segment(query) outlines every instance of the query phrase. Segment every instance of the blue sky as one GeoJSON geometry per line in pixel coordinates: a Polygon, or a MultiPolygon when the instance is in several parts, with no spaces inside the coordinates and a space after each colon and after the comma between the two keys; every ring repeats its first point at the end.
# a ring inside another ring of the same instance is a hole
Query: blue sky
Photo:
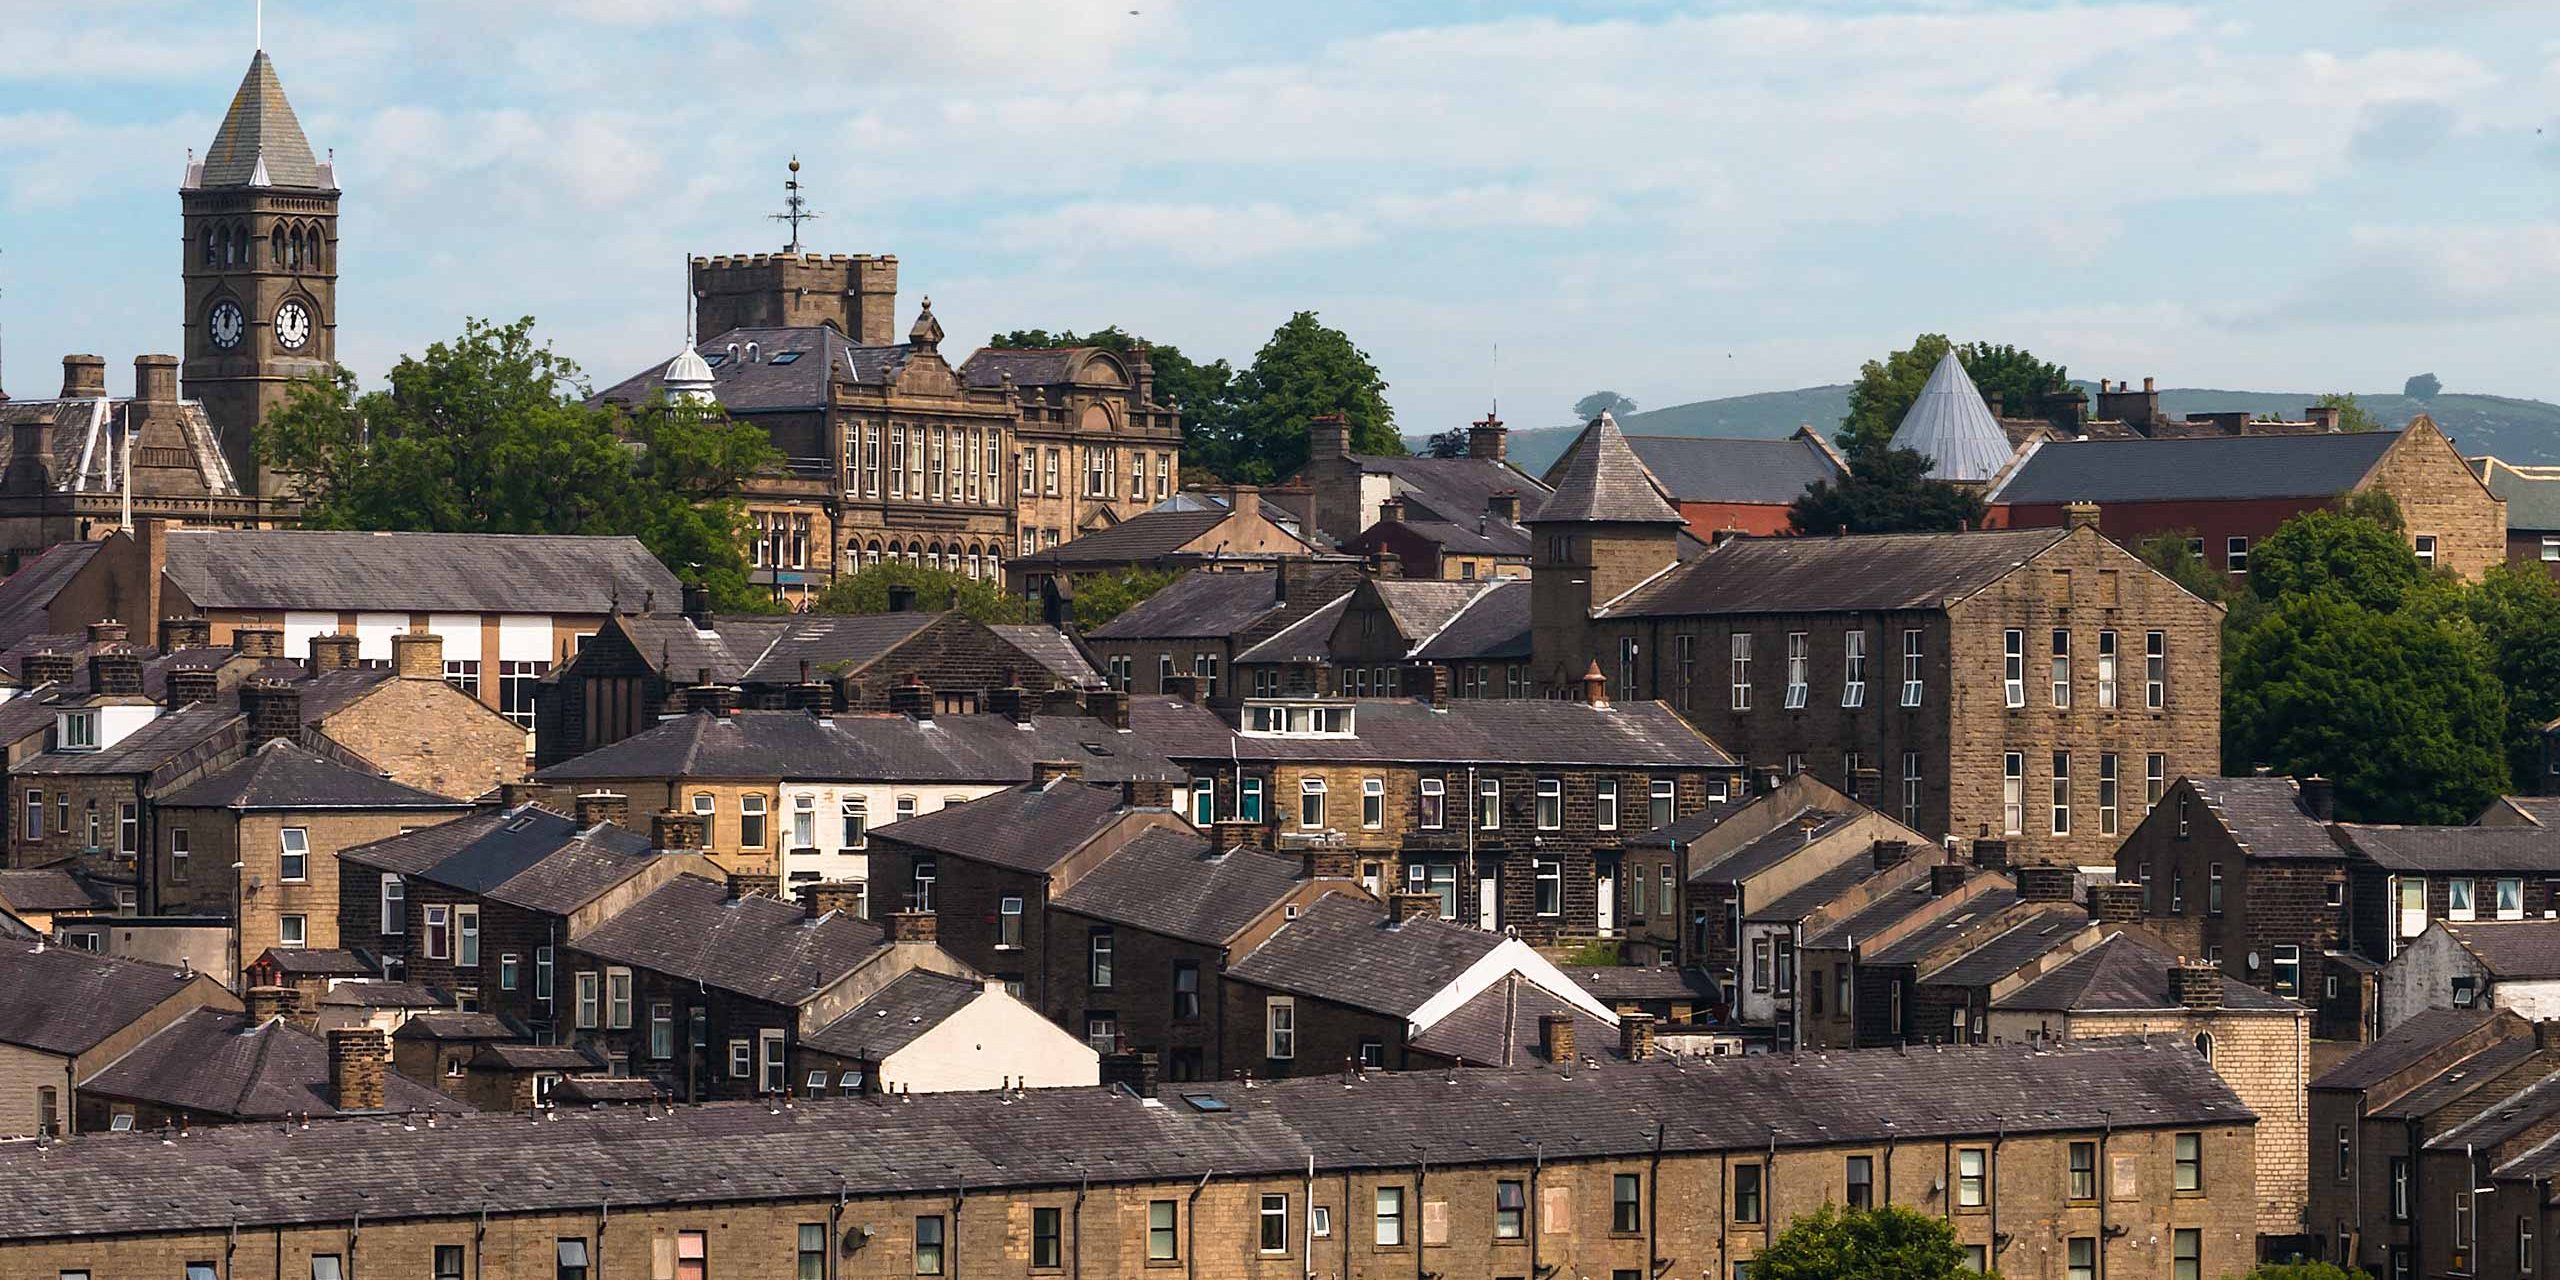
{"type": "MultiPolygon", "coordinates": [[[[266,42],[315,147],[334,149],[344,189],[340,353],[366,380],[474,316],[530,315],[601,383],[666,358],[682,337],[682,254],[773,249],[784,160],[798,152],[817,208],[813,248],[901,256],[904,314],[929,293],[958,347],[1003,328],[1120,326],[1239,364],[1296,308],[1348,329],[1382,366],[1408,432],[1473,418],[1496,394],[1515,426],[1559,423],[1578,394],[1607,385],[1650,405],[1847,379],[1860,361],[1926,330],[2023,344],[2085,376],[2281,390],[2386,390],[2427,369],[2458,390],[2560,398],[2560,32],[2543,0],[2365,0],[2040,4],[1971,0],[1556,3],[1135,0],[269,0],[266,42]]],[[[10,391],[48,394],[64,351],[99,352],[127,380],[132,354],[178,347],[177,184],[188,147],[204,148],[250,56],[250,0],[0,0],[0,275],[10,391]]]]}

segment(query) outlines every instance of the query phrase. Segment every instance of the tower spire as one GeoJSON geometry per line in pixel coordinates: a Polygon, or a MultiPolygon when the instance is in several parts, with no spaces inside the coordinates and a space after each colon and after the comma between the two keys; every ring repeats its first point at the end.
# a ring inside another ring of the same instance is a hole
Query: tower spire
{"type": "Polygon", "coordinates": [[[264,43],[263,38],[263,18],[264,0],[253,0],[255,17],[254,22],[254,29],[255,51],[263,52],[264,43]]]}
{"type": "Polygon", "coordinates": [[[795,155],[788,164],[789,175],[785,184],[786,196],[784,212],[767,216],[772,220],[788,224],[792,236],[784,252],[794,256],[802,255],[801,227],[803,223],[821,218],[822,214],[808,209],[803,186],[798,176],[802,165],[795,155]]]}

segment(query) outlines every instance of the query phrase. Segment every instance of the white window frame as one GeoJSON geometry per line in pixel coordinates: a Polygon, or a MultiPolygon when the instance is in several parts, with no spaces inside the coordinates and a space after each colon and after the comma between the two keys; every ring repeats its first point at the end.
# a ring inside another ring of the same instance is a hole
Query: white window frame
{"type": "Polygon", "coordinates": [[[1805,632],[1789,632],[1786,636],[1786,681],[1783,707],[1788,710],[1803,710],[1807,704],[1809,688],[1809,634],[1805,632]]]}
{"type": "Polygon", "coordinates": [[[1915,708],[1922,705],[1924,690],[1924,631],[1918,628],[1906,628],[1903,632],[1903,679],[1900,703],[1905,708],[1915,708]]]}
{"type": "Polygon", "coordinates": [[[481,937],[481,911],[478,905],[458,905],[454,912],[455,964],[457,968],[476,969],[480,963],[481,937]]]}
{"type": "Polygon", "coordinates": [[[2495,880],[2493,888],[2493,900],[2494,918],[2498,920],[2520,920],[2524,918],[2523,880],[2515,877],[2502,877],[2495,880]]]}
{"type": "Polygon", "coordinates": [[[2234,535],[2226,537],[2226,572],[2237,575],[2246,573],[2249,555],[2250,539],[2245,536],[2234,535]]]}
{"type": "Polygon", "coordinates": [[[308,829],[303,827],[281,828],[278,879],[286,883],[304,883],[308,881],[310,855],[308,829]]]}
{"type": "Polygon", "coordinates": [[[1653,819],[1652,828],[1657,830],[1668,826],[1677,820],[1676,781],[1669,779],[1655,779],[1648,783],[1649,818],[1653,819]]]}
{"type": "Polygon", "coordinates": [[[1327,783],[1322,777],[1307,776],[1300,779],[1300,806],[1299,825],[1301,830],[1316,831],[1325,829],[1327,814],[1327,783]]]}
{"type": "Polygon", "coordinates": [[[2413,549],[2416,557],[2425,567],[2432,568],[2435,562],[2438,540],[2436,536],[2431,534],[2415,534],[2413,538],[2413,549]]]}
{"type": "Polygon", "coordinates": [[[1423,830],[1440,830],[1444,828],[1446,812],[1446,782],[1441,777],[1424,777],[1419,780],[1418,826],[1423,830]]]}
{"type": "Polygon", "coordinates": [[[1542,832],[1561,831],[1563,824],[1562,782],[1561,778],[1541,776],[1536,781],[1535,829],[1542,832]]]}
{"type": "Polygon", "coordinates": [[[1863,708],[1866,690],[1867,634],[1862,629],[1844,632],[1844,681],[1841,707],[1848,709],[1863,708]]]}
{"type": "Polygon", "coordinates": [[[422,908],[422,953],[425,959],[441,961],[450,959],[451,947],[451,907],[446,904],[428,904],[422,908]]]}
{"type": "Polygon", "coordinates": [[[1383,777],[1365,777],[1362,782],[1362,827],[1368,830],[1383,829],[1385,812],[1385,786],[1383,777]]]}
{"type": "Polygon", "coordinates": [[[2111,836],[2119,833],[2119,755],[2109,752],[2100,754],[2099,790],[2100,835],[2111,836]]]}
{"type": "Polygon", "coordinates": [[[2023,678],[2023,629],[2008,629],[2003,631],[2003,687],[2005,708],[2022,709],[2025,705],[2023,678]]]}
{"type": "Polygon", "coordinates": [[[1729,667],[1730,693],[1730,708],[1736,711],[1748,711],[1752,704],[1751,675],[1751,634],[1746,632],[1736,632],[1729,639],[1730,661],[1729,667]]]}
{"type": "Polygon", "coordinates": [[[286,913],[279,916],[278,934],[280,947],[288,949],[302,949],[308,946],[308,929],[307,916],[299,913],[286,913]]]}
{"type": "Polygon", "coordinates": [[[1498,778],[1487,777],[1479,779],[1476,802],[1477,811],[1475,818],[1479,830],[1490,831],[1499,830],[1501,823],[1501,783],[1498,778]]]}
{"type": "Polygon", "coordinates": [[[1601,778],[1594,781],[1594,801],[1595,829],[1602,831],[1614,831],[1618,829],[1618,780],[1614,778],[1601,778]]]}
{"type": "Polygon", "coordinates": [[[2476,885],[2474,880],[2467,876],[2457,876],[2448,880],[2447,907],[2447,920],[2460,922],[2477,920],[2476,895],[2476,885]]]}
{"type": "Polygon", "coordinates": [[[2003,754],[2002,793],[2003,835],[2023,835],[2023,752],[2008,752],[2003,754]]]}
{"type": "Polygon", "coordinates": [[[1536,915],[1542,918],[1558,918],[1564,913],[1562,859],[1553,857],[1539,857],[1532,860],[1533,880],[1533,903],[1536,915]]]}
{"type": "Polygon", "coordinates": [[[2112,711],[2118,708],[2118,632],[2112,629],[2102,629],[2098,634],[2098,709],[2112,711]]]}
{"type": "Polygon", "coordinates": [[[634,981],[631,969],[616,966],[607,968],[604,973],[605,1008],[606,1029],[620,1031],[632,1028],[634,1013],[634,981]]]}

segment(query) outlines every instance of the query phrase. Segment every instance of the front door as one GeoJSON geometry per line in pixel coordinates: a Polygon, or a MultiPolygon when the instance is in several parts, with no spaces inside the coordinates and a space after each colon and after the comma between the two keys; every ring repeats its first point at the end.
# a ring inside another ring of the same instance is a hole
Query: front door
{"type": "Polygon", "coordinates": [[[1613,936],[1616,932],[1617,909],[1616,898],[1617,873],[1614,864],[1600,864],[1596,881],[1596,921],[1598,934],[1603,937],[1613,936]]]}
{"type": "Polygon", "coordinates": [[[1487,931],[1495,930],[1498,926],[1497,908],[1499,892],[1498,877],[1483,874],[1479,879],[1478,905],[1479,927],[1487,931]]]}

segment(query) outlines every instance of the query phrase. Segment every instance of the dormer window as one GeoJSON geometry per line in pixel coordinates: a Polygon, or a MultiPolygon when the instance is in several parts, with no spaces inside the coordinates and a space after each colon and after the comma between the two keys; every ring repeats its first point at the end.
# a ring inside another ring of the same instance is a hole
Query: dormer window
{"type": "Polygon", "coordinates": [[[98,713],[94,710],[66,712],[62,717],[58,736],[61,749],[68,751],[95,751],[100,749],[98,713]]]}
{"type": "Polygon", "coordinates": [[[1243,732],[1249,736],[1326,737],[1348,737],[1354,735],[1354,709],[1348,704],[1249,703],[1244,711],[1243,732]]]}

